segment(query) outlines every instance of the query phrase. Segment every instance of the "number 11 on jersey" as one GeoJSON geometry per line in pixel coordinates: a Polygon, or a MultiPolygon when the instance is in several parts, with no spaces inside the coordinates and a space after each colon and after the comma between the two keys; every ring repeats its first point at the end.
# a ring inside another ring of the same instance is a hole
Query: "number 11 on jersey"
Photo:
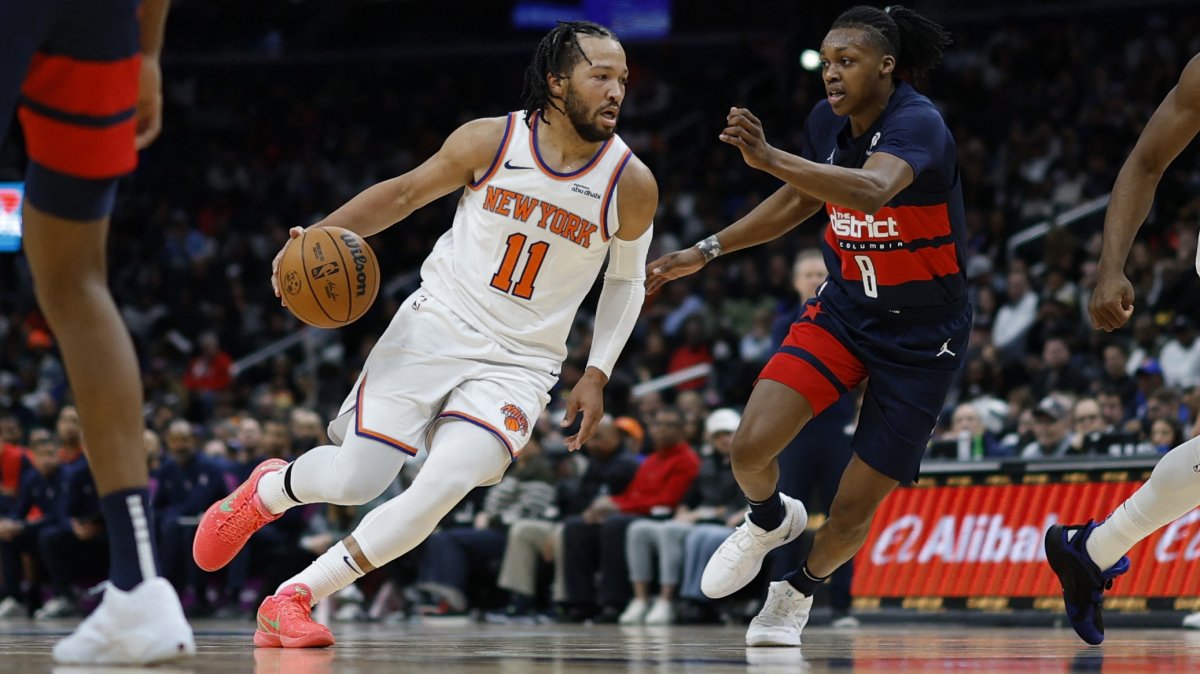
{"type": "Polygon", "coordinates": [[[526,263],[518,281],[514,287],[512,279],[521,254],[528,238],[523,234],[513,233],[506,239],[506,249],[498,271],[494,274],[490,286],[505,293],[510,293],[519,298],[528,300],[532,298],[534,283],[550,246],[547,242],[536,242],[530,245],[526,263]]]}

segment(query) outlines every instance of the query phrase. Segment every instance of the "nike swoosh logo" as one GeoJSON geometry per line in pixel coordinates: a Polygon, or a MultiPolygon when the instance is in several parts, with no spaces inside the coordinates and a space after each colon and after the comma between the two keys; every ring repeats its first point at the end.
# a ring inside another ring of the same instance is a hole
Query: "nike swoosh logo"
{"type": "Polygon", "coordinates": [[[280,625],[279,621],[273,621],[260,614],[258,617],[258,621],[260,629],[265,632],[271,632],[267,627],[272,628],[277,634],[279,631],[280,625]]]}
{"type": "Polygon", "coordinates": [[[528,166],[519,166],[511,164],[511,160],[505,160],[504,167],[511,170],[530,170],[534,167],[528,166]]]}
{"type": "Polygon", "coordinates": [[[350,556],[344,556],[343,559],[349,568],[356,573],[362,575],[362,572],[357,568],[355,566],[351,561],[350,556]]]}
{"type": "Polygon", "coordinates": [[[234,490],[236,491],[232,494],[220,505],[220,511],[228,513],[233,511],[232,505],[233,501],[237,498],[240,490],[234,490]]]}

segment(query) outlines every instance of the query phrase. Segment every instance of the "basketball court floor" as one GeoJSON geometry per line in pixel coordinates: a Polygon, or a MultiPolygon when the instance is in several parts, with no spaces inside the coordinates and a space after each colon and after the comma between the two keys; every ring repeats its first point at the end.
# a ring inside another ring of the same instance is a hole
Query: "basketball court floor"
{"type": "Polygon", "coordinates": [[[1200,671],[1200,633],[1174,629],[1112,629],[1104,647],[1086,647],[1070,630],[926,625],[911,627],[869,624],[852,631],[817,626],[805,631],[803,649],[746,649],[741,628],[711,627],[627,628],[612,626],[553,625],[529,627],[474,625],[412,625],[338,624],[334,629],[340,643],[328,650],[254,649],[251,644],[252,624],[242,622],[196,621],[199,657],[177,664],[151,668],[98,668],[53,666],[49,654],[52,644],[71,627],[71,623],[0,622],[0,672],[7,674],[128,674],[205,674],[246,672],[256,674],[360,674],[380,672],[543,674],[571,674],[577,672],[724,674],[730,673],[895,674],[902,672],[1039,673],[1093,672],[1105,674],[1143,672],[1182,673],[1200,671]]]}

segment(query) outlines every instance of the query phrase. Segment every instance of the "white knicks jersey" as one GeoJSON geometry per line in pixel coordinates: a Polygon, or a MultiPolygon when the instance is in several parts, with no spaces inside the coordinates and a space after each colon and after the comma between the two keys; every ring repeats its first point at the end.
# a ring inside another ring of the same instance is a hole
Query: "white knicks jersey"
{"type": "Polygon", "coordinates": [[[603,268],[611,238],[618,229],[616,184],[633,154],[616,134],[582,167],[570,173],[557,173],[543,162],[538,150],[538,117],[533,117],[532,129],[524,123],[523,112],[509,113],[502,143],[486,173],[463,190],[451,229],[440,237],[421,269],[423,287],[471,325],[517,355],[529,358],[529,365],[556,373],[567,354],[566,341],[579,307],[603,268]]]}

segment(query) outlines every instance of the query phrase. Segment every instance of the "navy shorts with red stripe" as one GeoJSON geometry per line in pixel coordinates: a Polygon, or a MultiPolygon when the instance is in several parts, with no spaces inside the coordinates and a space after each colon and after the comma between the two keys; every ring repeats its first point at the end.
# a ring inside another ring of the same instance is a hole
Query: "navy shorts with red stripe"
{"type": "Polygon", "coordinates": [[[26,176],[26,200],[39,209],[67,219],[88,220],[104,217],[111,212],[117,179],[136,168],[136,107],[140,66],[139,45],[138,0],[0,0],[0,115],[0,128],[7,128],[14,106],[21,123],[30,162],[26,176]]]}
{"type": "Polygon", "coordinates": [[[904,484],[915,479],[928,442],[967,347],[972,317],[971,307],[965,303],[937,310],[922,310],[920,316],[890,313],[878,314],[857,307],[830,283],[819,296],[808,302],[778,351],[766,365],[758,378],[778,381],[801,393],[817,415],[866,379],[867,386],[852,446],[855,453],[873,469],[904,484]]]}

